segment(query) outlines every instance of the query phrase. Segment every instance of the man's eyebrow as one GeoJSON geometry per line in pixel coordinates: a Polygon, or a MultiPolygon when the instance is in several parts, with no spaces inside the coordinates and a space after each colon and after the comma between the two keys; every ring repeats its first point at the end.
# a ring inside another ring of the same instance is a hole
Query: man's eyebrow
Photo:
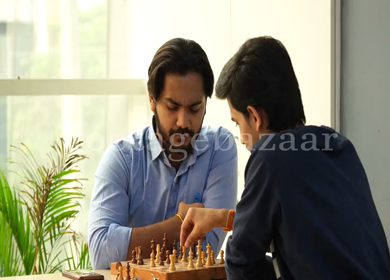
{"type": "Polygon", "coordinates": [[[173,99],[171,98],[165,98],[165,100],[171,103],[172,103],[177,106],[181,106],[181,104],[173,99]]]}
{"type": "MultiPolygon", "coordinates": [[[[167,101],[177,106],[182,106],[181,104],[174,99],[172,98],[167,98],[169,97],[165,98],[163,98],[167,101]]],[[[196,106],[202,103],[202,100],[201,100],[194,102],[188,106],[191,107],[196,106]]]]}
{"type": "Polygon", "coordinates": [[[188,107],[192,107],[198,105],[202,103],[201,99],[200,101],[197,101],[189,105],[191,106],[188,107]]]}
{"type": "Polygon", "coordinates": [[[234,122],[238,122],[232,117],[231,120],[234,122]]]}

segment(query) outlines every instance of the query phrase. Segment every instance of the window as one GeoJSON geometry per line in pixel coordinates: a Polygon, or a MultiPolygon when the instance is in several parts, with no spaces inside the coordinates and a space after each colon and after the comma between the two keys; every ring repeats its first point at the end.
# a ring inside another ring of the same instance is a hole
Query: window
{"type": "MultiPolygon", "coordinates": [[[[5,163],[10,145],[24,142],[43,157],[55,139],[63,136],[67,139],[77,136],[84,141],[84,153],[90,158],[80,167],[84,176],[90,180],[86,184],[86,197],[81,216],[75,221],[76,229],[86,236],[87,230],[86,224],[93,185],[93,176],[104,150],[114,141],[150,124],[151,114],[148,103],[146,88],[147,69],[156,50],[167,40],[176,37],[190,38],[198,42],[207,53],[216,79],[225,63],[247,38],[264,35],[271,35],[281,40],[286,46],[291,56],[301,88],[308,124],[331,125],[331,99],[334,93],[331,85],[335,80],[332,42],[334,38],[332,6],[335,0],[323,1],[304,0],[298,3],[290,0],[267,1],[243,0],[186,1],[170,0],[0,0],[0,80],[0,116],[0,168],[7,171],[11,167],[5,163]]],[[[239,132],[230,121],[230,113],[226,102],[213,99],[208,102],[207,112],[204,123],[214,126],[222,125],[238,136],[239,132]]],[[[244,186],[244,170],[249,153],[237,142],[239,162],[238,174],[239,198],[244,186]]]]}

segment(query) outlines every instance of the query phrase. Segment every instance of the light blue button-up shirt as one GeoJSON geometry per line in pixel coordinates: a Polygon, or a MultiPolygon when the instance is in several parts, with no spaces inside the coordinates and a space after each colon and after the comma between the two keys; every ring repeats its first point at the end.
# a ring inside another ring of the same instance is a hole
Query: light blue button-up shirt
{"type": "MultiPolygon", "coordinates": [[[[177,172],[170,164],[156,136],[153,126],[151,126],[111,145],[104,154],[95,175],[95,186],[92,197],[88,228],[89,247],[92,265],[94,269],[109,269],[110,263],[126,259],[128,248],[133,227],[140,227],[156,223],[174,216],[177,212],[178,206],[181,201],[191,204],[196,202],[196,197],[208,208],[216,208],[235,209],[237,194],[237,153],[235,141],[231,133],[222,127],[214,128],[203,126],[199,135],[193,144],[195,148],[181,164],[177,172]]],[[[205,247],[209,242],[218,253],[227,234],[220,229],[215,229],[207,233],[202,245],[205,247]]]]}

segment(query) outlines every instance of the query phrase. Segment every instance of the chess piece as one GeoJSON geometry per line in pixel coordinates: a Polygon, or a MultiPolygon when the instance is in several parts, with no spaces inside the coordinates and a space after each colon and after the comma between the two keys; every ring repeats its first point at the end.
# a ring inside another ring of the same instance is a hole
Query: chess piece
{"type": "Polygon", "coordinates": [[[124,279],[125,280],[130,280],[130,273],[129,275],[130,271],[130,264],[131,263],[127,262],[126,269],[126,275],[124,279]]]}
{"type": "Polygon", "coordinates": [[[219,264],[225,264],[224,257],[224,252],[222,249],[220,252],[220,257],[219,264]]]}
{"type": "Polygon", "coordinates": [[[157,244],[156,253],[156,260],[154,261],[158,262],[159,261],[159,257],[161,249],[160,248],[160,244],[157,244]]]}
{"type": "Polygon", "coordinates": [[[194,255],[194,259],[197,257],[196,252],[196,244],[194,244],[196,243],[192,244],[192,252],[194,255]]]}
{"type": "Polygon", "coordinates": [[[153,251],[150,256],[150,261],[151,259],[150,266],[151,267],[156,267],[155,260],[155,256],[153,251]]]}
{"type": "Polygon", "coordinates": [[[168,238],[167,240],[167,235],[168,234],[164,233],[163,243],[163,247],[166,251],[167,249],[167,244],[168,238]]]}
{"type": "Polygon", "coordinates": [[[187,267],[190,269],[190,268],[194,268],[193,259],[193,251],[191,246],[189,254],[189,263],[187,267]]]}
{"type": "Polygon", "coordinates": [[[156,254],[155,249],[156,245],[155,247],[155,242],[154,238],[152,238],[151,243],[151,249],[154,254],[156,254]]]}
{"type": "Polygon", "coordinates": [[[135,272],[134,268],[131,268],[130,273],[130,278],[131,280],[135,280],[135,272]]]}
{"type": "Polygon", "coordinates": [[[179,255],[178,260],[181,261],[182,259],[182,248],[183,247],[179,246],[179,255]]]}
{"type": "Polygon", "coordinates": [[[168,249],[166,252],[166,261],[165,259],[166,264],[170,264],[170,252],[168,249]]]}
{"type": "Polygon", "coordinates": [[[162,252],[160,252],[159,259],[159,266],[164,266],[164,260],[163,262],[162,252]]]}
{"type": "Polygon", "coordinates": [[[183,263],[187,262],[186,249],[184,245],[182,248],[183,251],[182,262],[185,262],[183,263]]]}
{"type": "Polygon", "coordinates": [[[206,265],[205,253],[203,250],[201,254],[202,264],[205,265],[206,265]]]}
{"type": "Polygon", "coordinates": [[[203,263],[201,257],[201,247],[202,247],[200,243],[200,241],[199,239],[197,248],[198,252],[198,256],[196,266],[198,268],[203,267],[203,263]]]}
{"type": "Polygon", "coordinates": [[[196,244],[194,243],[191,247],[193,251],[193,257],[194,259],[197,258],[196,251],[196,244]]]}
{"type": "Polygon", "coordinates": [[[172,253],[174,249],[178,249],[177,248],[176,240],[174,240],[172,249],[172,253]]]}
{"type": "Polygon", "coordinates": [[[202,250],[203,251],[201,243],[201,240],[198,240],[198,245],[196,246],[197,248],[197,254],[200,255],[201,255],[202,250]]]}
{"type": "Polygon", "coordinates": [[[171,255],[170,256],[170,265],[169,270],[170,272],[175,271],[176,271],[175,264],[175,258],[173,254],[171,255]]]}
{"type": "Polygon", "coordinates": [[[132,258],[131,263],[133,264],[137,264],[136,256],[136,252],[134,249],[132,252],[132,258]]]}
{"type": "Polygon", "coordinates": [[[162,247],[160,252],[162,253],[162,258],[164,262],[165,260],[165,254],[166,256],[165,252],[166,254],[166,249],[163,247],[162,247]]]}
{"type": "Polygon", "coordinates": [[[215,254],[213,250],[211,252],[211,264],[214,265],[215,265],[215,254]]]}
{"type": "Polygon", "coordinates": [[[206,267],[208,267],[212,266],[211,257],[211,245],[209,244],[206,246],[207,250],[207,256],[206,267]]]}
{"type": "Polygon", "coordinates": [[[122,270],[122,266],[121,264],[118,268],[118,270],[116,280],[125,280],[123,279],[122,270]]]}
{"type": "Polygon", "coordinates": [[[173,251],[174,259],[175,263],[178,263],[177,256],[176,258],[177,254],[177,252],[175,248],[173,251]]]}
{"type": "Polygon", "coordinates": [[[137,265],[142,265],[144,264],[142,256],[142,251],[141,247],[139,247],[138,254],[137,265]]]}

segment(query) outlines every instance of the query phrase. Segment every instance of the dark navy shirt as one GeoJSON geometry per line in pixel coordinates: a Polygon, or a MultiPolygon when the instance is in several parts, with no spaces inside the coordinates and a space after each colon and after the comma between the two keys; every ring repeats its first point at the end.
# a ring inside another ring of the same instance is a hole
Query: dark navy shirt
{"type": "Polygon", "coordinates": [[[265,254],[273,241],[275,249],[274,256],[280,272],[280,279],[286,280],[325,279],[351,279],[355,280],[364,279],[381,280],[390,279],[389,258],[389,250],[384,231],[373,201],[365,171],[352,143],[342,135],[327,127],[303,126],[281,133],[264,136],[255,145],[245,171],[245,189],[237,207],[233,233],[227,243],[226,264],[228,279],[267,279],[267,274],[265,254]]]}

